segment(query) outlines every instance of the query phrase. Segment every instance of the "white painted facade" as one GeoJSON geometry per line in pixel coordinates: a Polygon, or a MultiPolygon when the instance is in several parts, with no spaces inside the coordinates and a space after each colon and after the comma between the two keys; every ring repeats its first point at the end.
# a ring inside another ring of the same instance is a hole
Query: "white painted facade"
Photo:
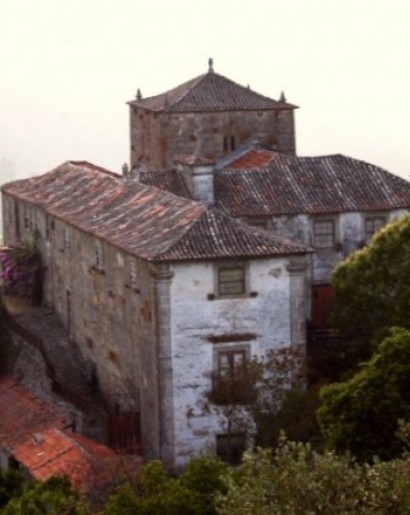
{"type": "Polygon", "coordinates": [[[272,258],[247,261],[247,278],[246,295],[236,297],[208,299],[208,294],[215,295],[215,278],[217,262],[183,263],[172,266],[174,274],[170,289],[172,365],[173,374],[174,446],[175,467],[182,466],[190,457],[208,452],[216,453],[216,435],[227,432],[225,417],[214,409],[205,409],[207,404],[207,392],[211,389],[212,381],[210,374],[216,367],[216,355],[218,351],[235,348],[246,349],[249,356],[263,357],[270,350],[292,346],[290,276],[288,269],[289,258],[272,258]],[[225,335],[233,340],[226,343],[212,343],[208,338],[225,335]],[[255,335],[248,341],[235,341],[235,335],[255,335]]]}
{"type": "Polygon", "coordinates": [[[366,242],[365,220],[369,218],[385,217],[387,223],[409,212],[407,209],[395,209],[397,210],[385,211],[359,212],[357,211],[334,214],[313,215],[303,214],[288,216],[279,216],[272,219],[268,224],[269,229],[284,237],[301,242],[311,247],[315,250],[311,257],[311,265],[307,277],[312,284],[324,284],[329,283],[331,274],[337,265],[342,261],[352,252],[364,246],[366,242]],[[315,245],[314,226],[314,220],[333,220],[335,229],[334,245],[329,248],[319,248],[315,245]]]}

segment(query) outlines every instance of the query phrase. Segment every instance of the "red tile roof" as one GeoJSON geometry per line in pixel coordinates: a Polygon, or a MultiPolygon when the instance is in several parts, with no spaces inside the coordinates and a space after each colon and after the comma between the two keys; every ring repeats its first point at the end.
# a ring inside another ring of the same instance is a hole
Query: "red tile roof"
{"type": "Polygon", "coordinates": [[[268,150],[260,149],[252,149],[236,159],[230,163],[225,167],[231,169],[248,169],[259,168],[267,166],[272,160],[274,158],[275,154],[268,150]]]}
{"type": "Polygon", "coordinates": [[[297,107],[286,102],[274,100],[255,92],[248,88],[240,85],[225,77],[213,72],[209,72],[195,78],[164,93],[156,96],[143,99],[130,101],[130,105],[154,111],[173,112],[229,111],[234,110],[252,110],[293,109],[297,107]]]}
{"type": "Polygon", "coordinates": [[[258,237],[258,245],[243,224],[232,223],[226,215],[217,215],[206,214],[208,208],[204,205],[137,182],[131,178],[125,179],[97,172],[84,165],[79,166],[69,162],[42,176],[13,182],[3,186],[2,191],[21,199],[41,206],[49,213],[97,237],[105,240],[116,246],[147,260],[181,260],[204,259],[205,254],[214,257],[226,257],[223,241],[216,245],[215,234],[222,235],[228,233],[223,225],[229,225],[231,257],[240,256],[262,256],[305,252],[306,248],[300,245],[291,246],[287,240],[282,246],[278,245],[279,239],[271,240],[268,233],[263,231],[258,237]],[[203,215],[218,227],[217,231],[202,230],[202,223],[197,224],[203,215]],[[208,246],[208,251],[204,253],[204,246],[208,246]]]}
{"type": "MultiPolygon", "coordinates": [[[[26,468],[32,477],[39,480],[45,480],[53,476],[67,476],[73,486],[77,488],[82,494],[94,494],[98,491],[104,492],[109,487],[114,485],[126,472],[130,473],[130,460],[122,461],[121,457],[105,446],[89,439],[81,435],[60,430],[56,428],[50,428],[14,448],[13,453],[14,458],[26,468]]],[[[143,462],[137,455],[134,459],[134,471],[143,462]]]]}
{"type": "MultiPolygon", "coordinates": [[[[336,155],[312,157],[301,157],[291,156],[264,149],[252,149],[231,160],[227,156],[216,165],[223,169],[216,169],[214,175],[214,190],[215,206],[224,212],[236,218],[261,218],[281,215],[338,213],[356,211],[384,211],[410,207],[410,183],[374,165],[342,155],[336,155]]],[[[161,172],[161,180],[156,172],[144,172],[141,176],[141,181],[189,198],[191,194],[188,190],[178,187],[178,181],[183,181],[182,175],[178,180],[179,171],[161,172]],[[172,181],[165,178],[167,172],[173,177],[172,181]]]]}
{"type": "Polygon", "coordinates": [[[0,382],[0,448],[4,449],[26,468],[31,476],[43,481],[54,475],[65,475],[75,487],[85,494],[94,493],[115,481],[120,471],[136,469],[141,463],[140,457],[128,457],[124,460],[107,447],[81,435],[65,431],[64,426],[70,421],[68,416],[43,402],[9,377],[1,377],[0,382]]]}
{"type": "Polygon", "coordinates": [[[0,447],[5,449],[10,450],[20,443],[32,437],[35,433],[39,433],[50,427],[63,428],[70,420],[68,415],[42,402],[27,390],[21,386],[12,379],[7,377],[2,377],[0,380],[0,447]]]}

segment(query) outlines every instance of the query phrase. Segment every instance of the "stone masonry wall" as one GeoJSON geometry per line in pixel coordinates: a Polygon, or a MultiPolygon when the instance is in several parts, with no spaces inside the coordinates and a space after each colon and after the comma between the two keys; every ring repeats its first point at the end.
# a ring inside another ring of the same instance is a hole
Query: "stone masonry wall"
{"type": "MultiPolygon", "coordinates": [[[[29,206],[35,214],[37,229],[40,235],[39,245],[46,268],[45,275],[45,294],[44,303],[55,310],[73,341],[77,342],[84,355],[96,365],[98,384],[109,410],[122,412],[139,411],[141,415],[142,453],[148,458],[160,456],[159,431],[159,415],[156,331],[154,312],[154,290],[151,269],[149,264],[63,222],[46,216],[43,210],[34,206],[29,206]],[[136,272],[137,286],[131,283],[131,267],[136,272]],[[97,251],[103,263],[97,264],[97,251]]],[[[12,226],[5,233],[5,243],[14,242],[12,226]]],[[[24,204],[19,202],[21,222],[23,222],[24,204]]],[[[32,230],[26,229],[22,235],[22,239],[27,238],[32,230]]]]}
{"type": "Polygon", "coordinates": [[[285,110],[237,111],[204,113],[158,113],[132,106],[130,112],[131,166],[145,164],[150,170],[159,170],[172,168],[175,156],[187,156],[204,157],[215,160],[231,150],[231,137],[235,137],[235,147],[255,137],[280,152],[295,154],[295,136],[293,110],[285,110]],[[224,150],[224,140],[226,136],[228,148],[224,150]]]}

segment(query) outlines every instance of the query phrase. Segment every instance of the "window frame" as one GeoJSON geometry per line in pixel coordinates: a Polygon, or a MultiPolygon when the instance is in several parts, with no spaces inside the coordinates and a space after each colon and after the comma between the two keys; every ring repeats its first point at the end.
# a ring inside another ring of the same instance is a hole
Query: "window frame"
{"type": "Polygon", "coordinates": [[[367,244],[369,242],[376,232],[378,232],[382,227],[388,223],[388,216],[386,215],[374,214],[366,214],[364,217],[363,227],[364,231],[364,240],[367,244]],[[383,221],[383,222],[380,226],[375,229],[374,226],[374,222],[378,220],[379,221],[383,221]],[[372,229],[373,229],[371,233],[367,229],[367,225],[369,222],[373,222],[372,229]]]}
{"type": "Polygon", "coordinates": [[[245,344],[233,343],[235,344],[215,345],[213,352],[212,389],[210,400],[217,405],[236,404],[244,405],[252,403],[255,399],[254,395],[255,391],[249,382],[253,378],[248,374],[251,357],[251,350],[249,344],[245,344]],[[224,367],[220,360],[224,356],[228,356],[228,364],[224,367]],[[235,363],[235,356],[241,356],[240,363],[235,363]]]}
{"type": "Polygon", "coordinates": [[[140,281],[140,276],[136,260],[131,258],[129,262],[128,271],[129,279],[129,283],[130,287],[136,291],[139,291],[140,281]]]}
{"type": "Polygon", "coordinates": [[[336,227],[336,222],[335,218],[330,218],[317,218],[313,219],[313,245],[315,249],[333,249],[336,244],[336,236],[337,232],[336,227]],[[317,229],[322,225],[322,228],[324,224],[331,224],[331,231],[324,232],[318,233],[317,229]],[[329,241],[325,240],[330,237],[329,241]]]}
{"type": "Polygon", "coordinates": [[[228,298],[243,297],[247,295],[248,287],[248,266],[247,262],[241,261],[234,261],[230,262],[217,263],[215,266],[215,290],[217,298],[228,298]],[[233,271],[235,270],[240,271],[240,278],[236,280],[232,279],[230,280],[226,278],[224,279],[220,276],[227,271],[233,271]],[[233,285],[236,283],[242,285],[235,290],[234,285],[231,291],[227,291],[229,288],[223,288],[229,284],[233,285]]]}
{"type": "Polygon", "coordinates": [[[97,270],[103,270],[104,268],[105,259],[104,252],[104,247],[102,242],[100,241],[96,241],[95,248],[95,266],[97,270]]]}
{"type": "Polygon", "coordinates": [[[64,251],[70,251],[71,247],[71,231],[70,227],[66,226],[63,230],[63,247],[64,251]]]}

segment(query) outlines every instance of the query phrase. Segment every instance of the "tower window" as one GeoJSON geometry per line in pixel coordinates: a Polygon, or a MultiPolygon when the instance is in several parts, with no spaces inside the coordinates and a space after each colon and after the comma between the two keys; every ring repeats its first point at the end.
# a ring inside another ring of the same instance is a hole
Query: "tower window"
{"type": "Polygon", "coordinates": [[[232,151],[234,151],[236,147],[236,145],[235,136],[231,136],[230,141],[230,147],[232,151]]]}
{"type": "Polygon", "coordinates": [[[228,140],[227,136],[224,136],[223,141],[223,149],[225,153],[228,149],[228,140]]]}

